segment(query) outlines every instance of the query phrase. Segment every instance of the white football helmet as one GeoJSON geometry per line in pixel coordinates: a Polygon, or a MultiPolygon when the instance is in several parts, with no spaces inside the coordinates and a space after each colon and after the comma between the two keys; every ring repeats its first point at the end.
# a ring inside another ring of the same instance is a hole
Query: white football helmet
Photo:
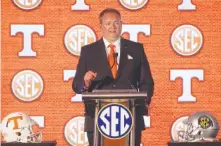
{"type": "Polygon", "coordinates": [[[193,114],[186,120],[183,120],[183,122],[185,129],[184,131],[179,131],[179,136],[183,137],[181,139],[187,142],[191,142],[210,141],[216,141],[216,137],[218,133],[219,129],[219,124],[215,117],[209,113],[207,112],[197,112],[193,114]]]}
{"type": "Polygon", "coordinates": [[[1,127],[2,129],[2,135],[5,142],[13,142],[30,143],[38,143],[42,141],[42,133],[40,132],[38,124],[27,115],[23,113],[17,112],[7,115],[2,121],[1,127]]]}

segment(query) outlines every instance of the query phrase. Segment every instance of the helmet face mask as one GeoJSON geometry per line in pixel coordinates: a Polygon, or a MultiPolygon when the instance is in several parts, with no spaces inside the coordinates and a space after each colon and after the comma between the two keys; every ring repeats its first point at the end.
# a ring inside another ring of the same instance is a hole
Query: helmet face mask
{"type": "Polygon", "coordinates": [[[21,113],[15,112],[17,113],[12,113],[5,117],[2,122],[2,135],[5,142],[13,142],[30,143],[40,143],[42,140],[42,133],[40,132],[38,124],[28,116],[22,113],[21,113]]]}
{"type": "Polygon", "coordinates": [[[18,136],[18,140],[17,140],[18,142],[27,143],[40,143],[42,139],[42,134],[39,130],[39,132],[34,132],[36,133],[33,132],[31,127],[32,127],[30,124],[29,126],[23,127],[22,126],[21,132],[19,132],[18,136]]]}
{"type": "Polygon", "coordinates": [[[42,133],[40,132],[36,132],[38,133],[31,134],[30,141],[31,142],[40,143],[42,140],[42,133]]]}

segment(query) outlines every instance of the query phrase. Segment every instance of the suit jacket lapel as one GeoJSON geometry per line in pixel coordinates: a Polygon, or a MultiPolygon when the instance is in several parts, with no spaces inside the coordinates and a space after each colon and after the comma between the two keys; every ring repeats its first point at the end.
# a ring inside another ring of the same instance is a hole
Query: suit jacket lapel
{"type": "Polygon", "coordinates": [[[122,38],[121,37],[120,48],[120,62],[118,68],[117,76],[116,79],[119,78],[122,72],[122,70],[126,63],[127,59],[127,45],[124,39],[122,38]]]}

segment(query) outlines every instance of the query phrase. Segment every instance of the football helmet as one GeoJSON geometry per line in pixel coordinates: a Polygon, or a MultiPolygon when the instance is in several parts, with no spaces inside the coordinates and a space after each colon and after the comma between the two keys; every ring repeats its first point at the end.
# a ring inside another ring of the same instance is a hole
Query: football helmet
{"type": "Polygon", "coordinates": [[[219,124],[215,117],[209,113],[207,112],[197,112],[193,114],[187,119],[182,121],[185,126],[184,125],[184,130],[177,132],[179,133],[179,137],[181,137],[181,140],[187,142],[191,142],[210,141],[215,141],[219,130],[219,124]]]}
{"type": "Polygon", "coordinates": [[[6,116],[2,121],[1,128],[2,126],[2,135],[5,142],[13,142],[30,143],[40,143],[42,140],[42,133],[40,132],[38,124],[27,115],[23,113],[17,112],[13,113],[12,113],[6,116]]]}

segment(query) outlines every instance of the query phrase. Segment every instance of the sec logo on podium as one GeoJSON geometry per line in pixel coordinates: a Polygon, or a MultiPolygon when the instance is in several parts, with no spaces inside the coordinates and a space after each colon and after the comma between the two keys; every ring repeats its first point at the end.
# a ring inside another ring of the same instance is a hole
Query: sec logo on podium
{"type": "Polygon", "coordinates": [[[133,126],[133,120],[132,115],[128,108],[121,104],[113,103],[115,104],[109,104],[104,106],[99,112],[96,120],[98,129],[103,136],[110,139],[120,139],[126,136],[129,134],[133,126]]]}

